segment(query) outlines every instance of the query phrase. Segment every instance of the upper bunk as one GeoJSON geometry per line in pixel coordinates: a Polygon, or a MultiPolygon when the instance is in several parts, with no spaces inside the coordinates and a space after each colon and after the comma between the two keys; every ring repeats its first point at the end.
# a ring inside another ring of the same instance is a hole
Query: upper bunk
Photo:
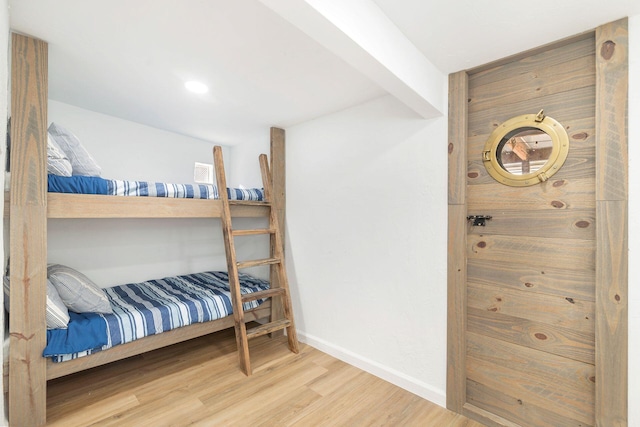
{"type": "MultiPolygon", "coordinates": [[[[217,199],[119,196],[96,194],[77,194],[48,192],[47,161],[47,118],[48,87],[47,64],[48,47],[46,42],[13,33],[13,55],[12,96],[11,145],[10,150],[11,182],[10,191],[5,192],[5,217],[11,214],[11,206],[17,204],[44,205],[47,218],[220,218],[223,204],[217,199]]],[[[271,203],[278,212],[284,210],[284,129],[270,128],[270,165],[273,193],[271,203]]],[[[231,201],[231,214],[235,217],[266,217],[269,213],[268,203],[249,201],[231,201]]],[[[256,169],[260,165],[256,156],[256,169]]]]}

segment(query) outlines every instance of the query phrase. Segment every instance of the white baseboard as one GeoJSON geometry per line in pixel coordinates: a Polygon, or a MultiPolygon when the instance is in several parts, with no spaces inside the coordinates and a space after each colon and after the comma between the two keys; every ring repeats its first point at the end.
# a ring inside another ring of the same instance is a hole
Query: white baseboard
{"type": "Polygon", "coordinates": [[[407,375],[373,361],[321,339],[300,331],[298,331],[299,340],[319,350],[345,362],[380,378],[419,396],[443,407],[446,407],[446,392],[407,375]]]}

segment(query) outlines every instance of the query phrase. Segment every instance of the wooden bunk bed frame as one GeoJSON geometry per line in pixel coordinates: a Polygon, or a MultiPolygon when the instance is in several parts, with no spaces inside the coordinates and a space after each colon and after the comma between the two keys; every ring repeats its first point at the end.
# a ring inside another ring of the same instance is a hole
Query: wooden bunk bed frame
{"type": "MultiPolygon", "coordinates": [[[[10,226],[10,264],[11,278],[9,334],[10,338],[8,388],[8,404],[10,425],[44,425],[46,421],[46,385],[49,380],[235,326],[231,315],[208,323],[199,323],[145,338],[67,362],[55,363],[41,356],[46,343],[45,305],[46,301],[47,249],[47,218],[219,218],[223,212],[221,200],[173,199],[167,198],[102,196],[47,193],[47,150],[48,46],[46,42],[22,35],[12,34],[11,147],[11,183],[10,194],[6,194],[5,207],[9,206],[10,226]]],[[[271,128],[272,209],[276,210],[280,226],[284,223],[285,190],[284,145],[284,133],[283,129],[271,128]]],[[[244,313],[246,321],[281,316],[282,305],[268,301],[255,309],[244,313]]],[[[254,202],[243,205],[234,205],[231,212],[233,217],[269,217],[269,208],[254,202]]],[[[279,287],[278,276],[272,267],[271,287],[279,287]]]]}

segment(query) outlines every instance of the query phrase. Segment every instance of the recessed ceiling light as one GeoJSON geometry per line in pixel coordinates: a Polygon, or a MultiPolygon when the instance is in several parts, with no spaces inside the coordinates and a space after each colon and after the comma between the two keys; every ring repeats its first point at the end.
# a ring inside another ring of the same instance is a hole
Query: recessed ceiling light
{"type": "Polygon", "coordinates": [[[198,94],[203,94],[207,92],[209,90],[207,86],[203,83],[196,81],[189,81],[185,83],[185,88],[191,92],[198,94]]]}

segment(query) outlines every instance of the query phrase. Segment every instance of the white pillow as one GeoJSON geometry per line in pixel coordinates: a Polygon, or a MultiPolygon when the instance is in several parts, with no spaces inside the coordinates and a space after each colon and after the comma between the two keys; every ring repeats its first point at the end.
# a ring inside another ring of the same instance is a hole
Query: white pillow
{"type": "Polygon", "coordinates": [[[48,134],[47,153],[47,169],[48,173],[56,175],[68,177],[72,176],[72,166],[69,159],[64,152],[53,139],[50,134],[48,134]]]}
{"type": "Polygon", "coordinates": [[[69,267],[58,264],[50,264],[47,270],[48,274],[48,278],[55,287],[63,302],[69,310],[79,313],[89,312],[104,313],[112,313],[112,308],[108,299],[104,291],[83,274],[69,267]]]}
{"type": "Polygon", "coordinates": [[[68,130],[63,127],[52,122],[47,130],[53,139],[65,153],[71,163],[73,175],[94,176],[101,176],[101,168],[82,145],[77,137],[68,130]]]}

